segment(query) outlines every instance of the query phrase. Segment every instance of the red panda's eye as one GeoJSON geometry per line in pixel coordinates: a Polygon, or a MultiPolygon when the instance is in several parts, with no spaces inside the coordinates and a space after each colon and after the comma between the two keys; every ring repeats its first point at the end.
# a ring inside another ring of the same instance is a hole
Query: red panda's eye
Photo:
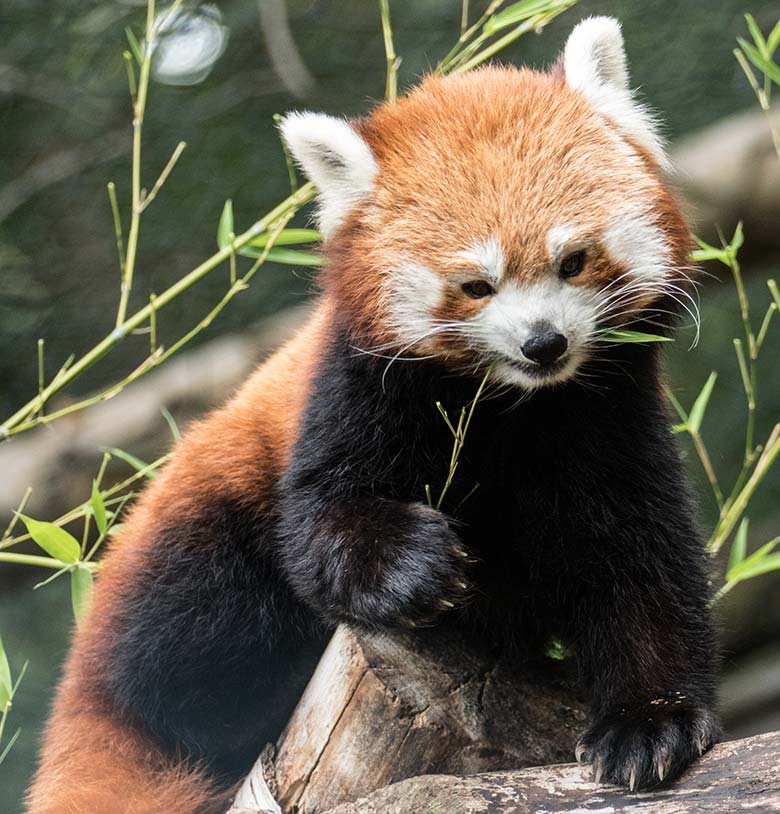
{"type": "Polygon", "coordinates": [[[480,299],[489,296],[494,293],[494,289],[490,284],[483,280],[474,280],[466,283],[462,285],[462,289],[466,295],[473,299],[480,299]]]}
{"type": "Polygon", "coordinates": [[[584,267],[586,254],[584,250],[572,254],[563,259],[560,266],[560,275],[563,279],[574,277],[580,274],[584,267]]]}

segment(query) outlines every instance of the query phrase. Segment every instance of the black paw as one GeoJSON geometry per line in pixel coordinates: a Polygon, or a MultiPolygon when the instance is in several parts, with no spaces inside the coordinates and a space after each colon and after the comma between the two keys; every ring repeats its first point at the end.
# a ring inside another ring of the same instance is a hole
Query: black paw
{"type": "Polygon", "coordinates": [[[602,718],[580,737],[575,752],[577,762],[591,762],[596,781],[624,786],[632,791],[652,787],[675,778],[697,758],[710,748],[720,736],[720,729],[716,716],[707,707],[687,705],[682,693],[669,693],[640,707],[622,708],[615,714],[602,718]]]}
{"type": "Polygon", "coordinates": [[[468,596],[469,586],[467,574],[470,558],[444,514],[424,504],[397,504],[391,507],[386,504],[380,509],[370,523],[361,522],[352,530],[362,538],[358,543],[367,555],[363,563],[352,557],[349,567],[353,573],[344,574],[343,597],[347,620],[371,628],[414,627],[431,623],[437,616],[462,604],[468,596]]]}

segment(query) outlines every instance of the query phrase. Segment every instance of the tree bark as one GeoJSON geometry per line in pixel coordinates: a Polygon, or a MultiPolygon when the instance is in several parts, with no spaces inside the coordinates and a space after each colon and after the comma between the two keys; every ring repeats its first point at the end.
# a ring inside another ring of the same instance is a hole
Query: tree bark
{"type": "Polygon", "coordinates": [[[571,764],[459,777],[439,775],[413,778],[377,791],[365,798],[332,809],[329,814],[520,814],[582,814],[589,811],[601,814],[731,814],[738,811],[765,814],[780,812],[780,733],[776,732],[721,744],[703,757],[677,782],[656,791],[637,793],[594,784],[588,767],[571,764]]]}
{"type": "Polygon", "coordinates": [[[650,792],[634,793],[593,783],[590,767],[561,762],[571,760],[574,744],[586,721],[583,698],[573,688],[564,663],[551,660],[512,662],[466,642],[457,632],[442,628],[392,636],[371,636],[340,628],[335,634],[277,746],[266,751],[248,777],[228,814],[553,814],[585,814],[732,814],[735,810],[765,814],[780,812],[780,732],[717,745],[678,781],[650,792]]]}
{"type": "MultiPolygon", "coordinates": [[[[390,636],[357,634],[343,627],[336,632],[279,742],[273,766],[267,761],[255,768],[248,782],[256,791],[264,778],[285,814],[317,814],[405,778],[432,773],[467,774],[559,762],[571,758],[576,738],[585,725],[584,704],[562,664],[551,659],[515,664],[465,642],[457,632],[440,628],[390,636]]],[[[242,806],[233,811],[249,811],[245,786],[242,806]]],[[[275,811],[267,803],[259,811],[275,811]]]]}

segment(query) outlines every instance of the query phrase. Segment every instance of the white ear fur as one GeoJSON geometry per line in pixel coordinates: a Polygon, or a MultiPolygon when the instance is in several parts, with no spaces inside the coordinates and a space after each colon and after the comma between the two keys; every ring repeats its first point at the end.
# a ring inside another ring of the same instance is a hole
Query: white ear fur
{"type": "Polygon", "coordinates": [[[598,112],[612,120],[623,134],[631,138],[648,150],[663,167],[668,168],[668,159],[652,113],[634,99],[630,88],[624,44],[620,24],[616,19],[608,17],[591,17],[580,22],[573,30],[566,44],[564,54],[564,65],[567,84],[584,95],[598,112]]]}
{"type": "Polygon", "coordinates": [[[294,158],[304,172],[316,185],[319,195],[318,220],[323,236],[331,235],[348,213],[361,199],[371,192],[378,167],[370,148],[357,132],[345,121],[328,115],[307,112],[287,114],[282,121],[280,127],[283,138],[294,158]]]}

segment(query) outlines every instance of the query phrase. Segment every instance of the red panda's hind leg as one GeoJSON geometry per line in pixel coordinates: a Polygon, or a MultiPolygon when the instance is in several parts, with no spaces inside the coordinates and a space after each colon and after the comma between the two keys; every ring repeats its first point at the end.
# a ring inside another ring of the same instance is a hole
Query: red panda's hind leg
{"type": "Polygon", "coordinates": [[[265,743],[276,739],[292,711],[326,643],[326,634],[312,612],[295,599],[271,556],[272,519],[262,513],[216,499],[191,516],[161,525],[116,604],[108,635],[102,638],[98,672],[92,677],[96,695],[124,720],[152,739],[165,753],[198,762],[223,783],[231,784],[249,770],[265,743]]]}
{"type": "Polygon", "coordinates": [[[85,709],[86,704],[72,697],[74,689],[71,685],[60,697],[57,711],[51,723],[38,772],[27,798],[27,813],[32,814],[169,814],[225,814],[234,790],[216,787],[201,771],[185,765],[169,762],[149,743],[104,713],[85,709]]]}

